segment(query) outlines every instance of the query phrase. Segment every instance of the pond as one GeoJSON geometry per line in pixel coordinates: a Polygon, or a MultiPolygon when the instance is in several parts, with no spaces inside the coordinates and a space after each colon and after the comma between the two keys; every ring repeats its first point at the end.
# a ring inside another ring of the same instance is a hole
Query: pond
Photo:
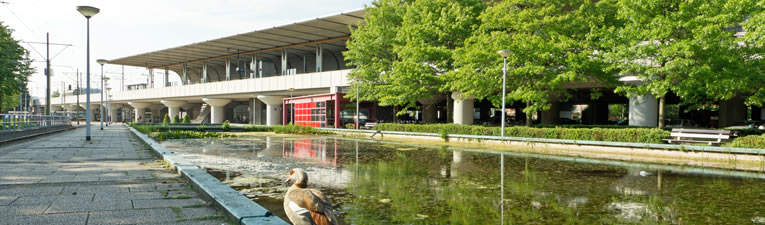
{"type": "Polygon", "coordinates": [[[263,135],[232,138],[174,140],[163,142],[166,147],[205,168],[223,181],[286,220],[281,203],[287,188],[282,182],[291,168],[298,167],[307,169],[309,178],[309,187],[316,188],[329,195],[344,224],[765,224],[765,174],[760,173],[589,159],[510,152],[502,153],[451,148],[444,146],[416,146],[394,143],[333,137],[301,136],[273,136],[263,135]]]}

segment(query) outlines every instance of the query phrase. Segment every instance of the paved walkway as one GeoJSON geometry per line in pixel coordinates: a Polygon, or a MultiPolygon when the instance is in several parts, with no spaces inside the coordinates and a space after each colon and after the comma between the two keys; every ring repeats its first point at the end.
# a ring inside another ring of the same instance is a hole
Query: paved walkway
{"type": "Polygon", "coordinates": [[[0,224],[196,224],[224,224],[224,217],[222,213],[212,208],[209,203],[200,198],[179,176],[163,167],[163,163],[156,161],[148,148],[122,125],[113,125],[102,131],[95,125],[92,130],[92,143],[84,142],[85,129],[81,128],[35,138],[22,142],[0,147],[0,224]]]}

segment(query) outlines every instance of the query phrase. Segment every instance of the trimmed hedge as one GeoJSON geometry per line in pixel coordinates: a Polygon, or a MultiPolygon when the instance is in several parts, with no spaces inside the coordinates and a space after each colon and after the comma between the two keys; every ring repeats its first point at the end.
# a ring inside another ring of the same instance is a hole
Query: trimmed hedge
{"type": "Polygon", "coordinates": [[[226,134],[214,132],[194,131],[184,131],[172,130],[165,132],[155,132],[150,134],[149,136],[155,139],[162,141],[172,139],[189,139],[210,138],[236,137],[234,135],[226,134]]]}
{"type": "Polygon", "coordinates": [[[725,144],[725,146],[730,147],[754,148],[765,148],[765,135],[750,135],[746,136],[740,137],[734,139],[732,142],[725,144]]]}
{"type": "MultiPolygon", "coordinates": [[[[623,128],[619,129],[609,128],[563,128],[559,127],[549,128],[540,128],[530,127],[514,126],[505,128],[505,135],[513,137],[543,138],[556,139],[584,140],[597,141],[625,142],[644,143],[663,143],[662,139],[669,138],[671,132],[656,128],[623,128]]],[[[399,124],[379,123],[373,128],[377,130],[431,133],[437,133],[495,136],[500,136],[501,132],[500,127],[490,127],[474,125],[440,124],[399,124]]]]}
{"type": "Polygon", "coordinates": [[[330,132],[325,131],[317,129],[313,127],[304,126],[288,125],[278,126],[244,126],[242,130],[249,132],[273,132],[283,134],[301,134],[310,135],[329,134],[330,132]]]}

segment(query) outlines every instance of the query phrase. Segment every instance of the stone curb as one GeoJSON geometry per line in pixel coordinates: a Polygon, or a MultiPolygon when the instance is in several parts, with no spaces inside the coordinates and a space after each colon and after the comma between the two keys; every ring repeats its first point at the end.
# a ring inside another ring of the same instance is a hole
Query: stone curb
{"type": "Polygon", "coordinates": [[[154,152],[160,156],[181,174],[184,178],[188,179],[190,184],[206,198],[213,201],[216,207],[222,210],[239,224],[266,225],[275,224],[273,225],[290,224],[280,218],[271,214],[268,210],[254,202],[228,186],[224,184],[204,170],[177,155],[152,139],[129,126],[124,125],[142,140],[151,147],[154,152]]]}

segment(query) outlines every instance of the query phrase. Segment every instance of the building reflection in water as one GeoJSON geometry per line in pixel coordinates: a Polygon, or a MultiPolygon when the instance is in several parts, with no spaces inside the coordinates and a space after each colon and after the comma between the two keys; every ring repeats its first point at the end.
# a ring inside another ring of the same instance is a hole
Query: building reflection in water
{"type": "Polygon", "coordinates": [[[307,159],[313,160],[325,165],[332,165],[333,167],[337,167],[338,161],[338,141],[334,138],[329,139],[327,138],[306,138],[302,139],[295,139],[289,140],[283,139],[282,150],[282,157],[286,158],[307,159]]]}

